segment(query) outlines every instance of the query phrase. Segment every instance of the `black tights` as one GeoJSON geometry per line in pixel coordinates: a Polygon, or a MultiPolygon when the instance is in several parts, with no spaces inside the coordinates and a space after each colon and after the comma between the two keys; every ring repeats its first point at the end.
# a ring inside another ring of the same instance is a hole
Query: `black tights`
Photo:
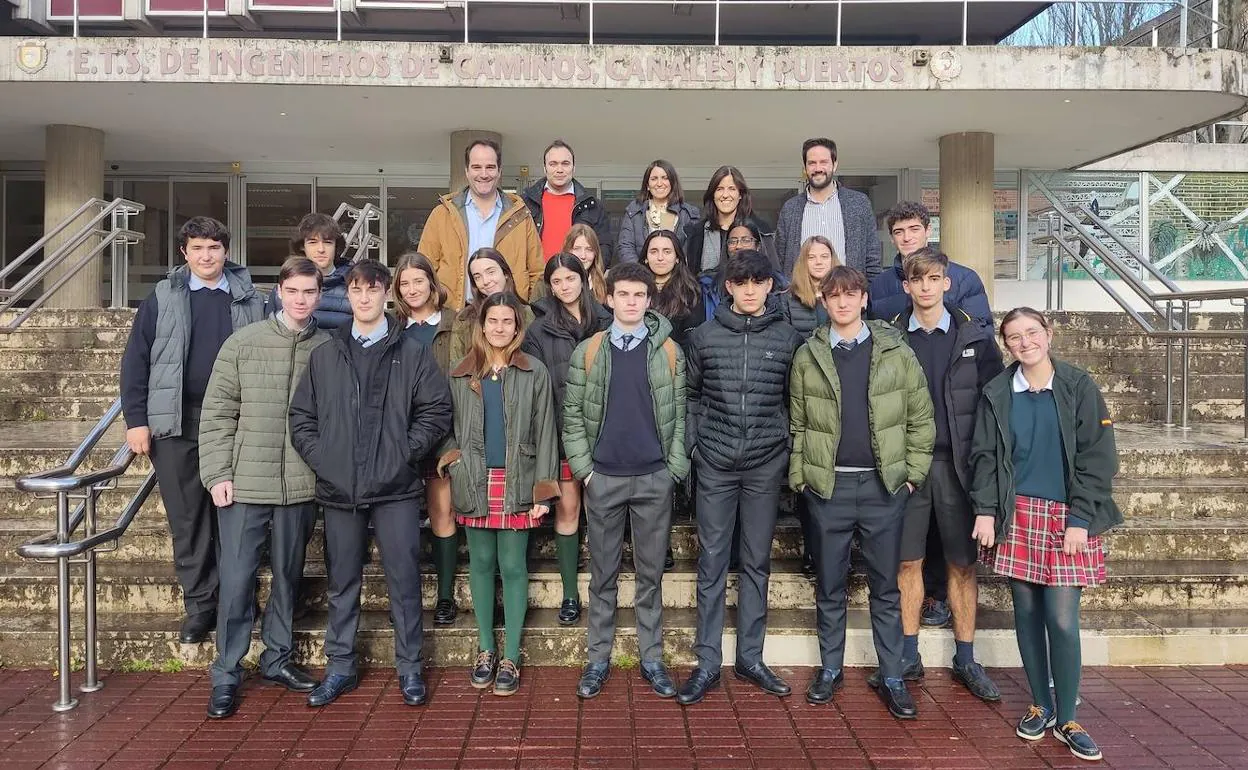
{"type": "Polygon", "coordinates": [[[1010,583],[1012,592],[1017,642],[1034,703],[1051,710],[1055,708],[1048,688],[1051,674],[1056,696],[1056,715],[1059,725],[1074,720],[1081,672],[1081,652],[1079,618],[1082,587],[1053,587],[1012,579],[1010,583]]]}

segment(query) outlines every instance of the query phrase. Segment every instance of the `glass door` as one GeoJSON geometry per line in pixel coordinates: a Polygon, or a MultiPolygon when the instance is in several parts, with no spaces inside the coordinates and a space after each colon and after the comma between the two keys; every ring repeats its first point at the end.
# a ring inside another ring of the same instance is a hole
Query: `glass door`
{"type": "Polygon", "coordinates": [[[313,180],[273,180],[258,178],[245,180],[244,188],[245,206],[245,261],[256,283],[274,284],[282,263],[291,253],[291,240],[301,219],[313,209],[313,180]]]}

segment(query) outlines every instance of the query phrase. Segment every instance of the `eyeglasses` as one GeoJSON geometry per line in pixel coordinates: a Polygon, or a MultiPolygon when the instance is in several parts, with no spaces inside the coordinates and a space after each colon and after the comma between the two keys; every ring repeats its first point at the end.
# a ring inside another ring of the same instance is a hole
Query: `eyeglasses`
{"type": "Polygon", "coordinates": [[[727,239],[727,246],[745,246],[757,244],[757,240],[752,237],[748,236],[746,237],[737,237],[727,239]]]}
{"type": "Polygon", "coordinates": [[[1022,333],[1014,333],[1006,336],[1005,340],[1007,347],[1016,347],[1022,344],[1025,339],[1028,342],[1035,342],[1045,335],[1045,331],[1040,328],[1034,328],[1022,333]]]}

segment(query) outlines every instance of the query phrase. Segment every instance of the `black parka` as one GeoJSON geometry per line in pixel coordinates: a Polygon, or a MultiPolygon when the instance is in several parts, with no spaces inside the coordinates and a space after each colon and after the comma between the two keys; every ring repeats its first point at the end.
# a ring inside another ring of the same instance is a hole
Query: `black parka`
{"type": "Polygon", "coordinates": [[[789,448],[788,377],[793,356],[804,340],[798,332],[782,318],[776,299],[772,298],[762,316],[742,316],[732,311],[729,303],[721,304],[713,318],[691,332],[687,348],[687,389],[686,446],[691,455],[696,448],[702,461],[724,471],[755,469],[789,448]]]}
{"type": "Polygon", "coordinates": [[[404,334],[404,324],[396,318],[387,316],[388,332],[381,345],[380,359],[371,382],[360,384],[350,357],[351,323],[338,328],[329,341],[312,352],[306,371],[294,395],[289,409],[291,444],[317,476],[315,500],[327,507],[357,509],[384,502],[418,498],[425,492],[421,463],[452,427],[452,407],[447,375],[439,369],[431,348],[404,334]],[[357,439],[365,436],[363,457],[357,454],[357,439]]]}
{"type": "MultiPolygon", "coordinates": [[[[946,371],[943,391],[954,467],[964,490],[970,490],[972,481],[969,461],[976,412],[984,386],[1004,370],[1002,355],[993,338],[993,328],[960,308],[946,305],[951,317],[951,331],[955,336],[952,356],[946,371]]],[[[904,312],[890,319],[890,323],[902,333],[903,339],[909,340],[908,329],[914,306],[909,304],[904,312]]]]}
{"type": "Polygon", "coordinates": [[[612,321],[612,314],[604,307],[594,302],[595,322],[584,338],[577,338],[572,333],[558,325],[554,315],[554,307],[558,300],[550,296],[543,296],[530,305],[537,319],[526,330],[521,350],[538,359],[550,373],[558,430],[562,433],[563,405],[565,398],[568,370],[573,351],[583,339],[608,328],[612,321]]]}

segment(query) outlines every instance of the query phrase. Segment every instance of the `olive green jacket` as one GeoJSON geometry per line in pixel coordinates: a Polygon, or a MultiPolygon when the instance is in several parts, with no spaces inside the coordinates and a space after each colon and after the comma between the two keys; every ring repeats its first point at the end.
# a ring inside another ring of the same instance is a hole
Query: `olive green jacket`
{"type": "MultiPolygon", "coordinates": [[[[558,480],[560,461],[551,382],[548,372],[540,361],[520,351],[515,351],[503,376],[503,390],[506,443],[504,511],[508,513],[528,512],[535,503],[547,502],[560,497],[558,480]]],[[[472,517],[487,516],[487,471],[485,460],[484,409],[480,381],[475,378],[475,359],[470,354],[450,372],[453,407],[453,427],[439,448],[438,473],[451,479],[452,506],[457,514],[472,517]]]]}
{"type": "MultiPolygon", "coordinates": [[[[923,370],[899,331],[883,321],[866,321],[873,337],[868,386],[870,436],[848,436],[845,440],[871,442],[881,480],[890,493],[896,493],[908,481],[917,488],[924,482],[930,468],[935,435],[934,411],[923,370]]],[[[830,326],[824,325],[797,351],[790,373],[790,427],[794,438],[789,468],[789,487],[795,491],[807,488],[823,499],[831,498],[835,480],[835,462],[841,435],[841,390],[830,342],[830,326]]]]}
{"type": "Polygon", "coordinates": [[[291,445],[288,418],[290,400],[305,371],[311,352],[330,338],[326,332],[318,330],[313,319],[303,330],[293,331],[276,315],[243,327],[226,340],[216,358],[203,402],[199,439],[200,478],[207,489],[223,481],[233,481],[235,501],[259,505],[290,505],[312,501],[315,493],[315,476],[291,445]]]}

